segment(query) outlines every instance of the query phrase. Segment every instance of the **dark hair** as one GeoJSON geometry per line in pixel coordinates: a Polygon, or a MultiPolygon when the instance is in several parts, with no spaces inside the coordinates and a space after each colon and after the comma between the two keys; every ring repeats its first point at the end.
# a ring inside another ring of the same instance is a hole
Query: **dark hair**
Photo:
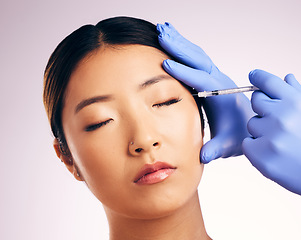
{"type": "MultiPolygon", "coordinates": [[[[123,45],[138,44],[153,47],[167,54],[160,45],[158,39],[158,34],[155,25],[144,20],[130,17],[115,17],[101,21],[95,25],[85,25],[76,30],[66,37],[56,48],[50,57],[45,70],[44,77],[44,87],[43,98],[44,104],[54,137],[58,139],[62,153],[69,154],[62,125],[61,117],[64,101],[64,94],[71,75],[81,60],[102,46],[109,45],[123,45]]],[[[201,109],[201,104],[197,102],[201,116],[203,126],[203,119],[201,109]]],[[[193,91],[190,87],[188,90],[193,91]]]]}

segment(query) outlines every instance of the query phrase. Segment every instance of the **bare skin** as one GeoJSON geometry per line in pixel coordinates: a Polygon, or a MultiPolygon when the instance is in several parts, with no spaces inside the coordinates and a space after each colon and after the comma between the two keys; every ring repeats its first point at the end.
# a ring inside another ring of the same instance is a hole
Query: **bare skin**
{"type": "Polygon", "coordinates": [[[65,95],[62,122],[67,143],[72,156],[65,156],[59,151],[58,143],[54,141],[54,147],[58,156],[77,180],[84,181],[92,192],[104,206],[109,223],[111,240],[123,239],[188,240],[210,239],[205,229],[198,197],[197,188],[203,172],[203,164],[200,164],[199,157],[200,150],[203,144],[203,133],[198,109],[191,94],[177,81],[167,74],[162,68],[162,61],[168,57],[155,48],[137,45],[126,45],[128,46],[106,47],[101,49],[82,60],[71,76],[65,95]],[[159,163],[167,164],[169,172],[163,172],[162,175],[150,174],[148,180],[144,182],[137,178],[145,166],[153,166],[159,163]]]}
{"type": "Polygon", "coordinates": [[[156,240],[167,240],[171,239],[178,240],[189,240],[212,239],[207,234],[205,229],[199,202],[198,196],[197,192],[194,197],[190,199],[190,201],[181,208],[171,214],[171,215],[157,219],[145,220],[140,220],[124,218],[111,212],[107,213],[107,217],[110,223],[110,239],[115,240],[119,239],[128,240],[145,240],[149,239],[156,240]]]}

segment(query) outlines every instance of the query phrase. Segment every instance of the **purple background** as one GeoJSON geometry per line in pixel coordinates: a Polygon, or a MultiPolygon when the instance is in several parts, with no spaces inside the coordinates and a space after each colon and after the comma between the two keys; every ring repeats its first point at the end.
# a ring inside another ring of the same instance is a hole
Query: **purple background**
{"type": "MultiPolygon", "coordinates": [[[[64,37],[83,24],[96,23],[100,20],[111,16],[124,15],[144,18],[154,23],[168,21],[172,23],[183,35],[203,48],[221,70],[229,76],[240,86],[248,85],[248,72],[255,68],[265,69],[283,78],[288,73],[292,71],[301,82],[301,4],[300,0],[272,1],[257,0],[253,1],[172,1],[168,0],[162,1],[98,1],[94,0],[78,1],[54,0],[50,1],[18,0],[4,1],[0,3],[1,36],[0,53],[1,69],[0,73],[1,137],[0,180],[0,239],[18,239],[45,240],[62,239],[66,240],[93,239],[108,239],[108,228],[105,215],[100,204],[83,183],[75,181],[56,156],[52,147],[52,137],[42,103],[42,89],[43,73],[47,60],[56,46],[64,37]]],[[[215,239],[301,239],[301,197],[287,191],[265,178],[253,168],[244,156],[215,161],[205,167],[204,175],[199,188],[204,218],[209,235],[215,239]]],[[[208,125],[206,131],[208,140],[208,125]]]]}

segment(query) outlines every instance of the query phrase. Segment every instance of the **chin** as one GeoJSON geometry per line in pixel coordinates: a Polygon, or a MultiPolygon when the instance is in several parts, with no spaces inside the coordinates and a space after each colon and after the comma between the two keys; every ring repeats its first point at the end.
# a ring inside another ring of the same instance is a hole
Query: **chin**
{"type": "Polygon", "coordinates": [[[174,176],[174,179],[168,179],[170,180],[163,183],[155,184],[151,186],[144,186],[143,185],[144,189],[140,189],[139,193],[133,197],[131,197],[131,200],[123,202],[124,204],[121,209],[116,211],[124,214],[121,215],[126,215],[127,217],[132,218],[148,220],[166,217],[185,207],[186,204],[193,199],[198,195],[197,189],[202,175],[202,167],[194,177],[186,178],[186,181],[181,181],[180,177],[174,176]]]}
{"type": "Polygon", "coordinates": [[[151,201],[147,201],[140,205],[141,204],[135,204],[135,208],[133,210],[129,215],[133,218],[148,220],[162,218],[167,217],[171,215],[185,207],[185,206],[194,196],[198,194],[197,189],[194,189],[194,190],[193,194],[184,197],[182,196],[175,196],[172,198],[162,199],[162,198],[151,201]]]}

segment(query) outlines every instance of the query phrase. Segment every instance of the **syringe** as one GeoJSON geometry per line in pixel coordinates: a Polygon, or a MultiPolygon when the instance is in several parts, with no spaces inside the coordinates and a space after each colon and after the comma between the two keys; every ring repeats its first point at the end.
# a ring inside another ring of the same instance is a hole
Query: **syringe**
{"type": "Polygon", "coordinates": [[[257,87],[253,86],[245,86],[247,87],[242,87],[227,89],[217,90],[211,91],[207,91],[199,92],[196,94],[191,94],[194,96],[203,97],[207,97],[221,95],[237,93],[252,91],[259,90],[257,87]]]}

